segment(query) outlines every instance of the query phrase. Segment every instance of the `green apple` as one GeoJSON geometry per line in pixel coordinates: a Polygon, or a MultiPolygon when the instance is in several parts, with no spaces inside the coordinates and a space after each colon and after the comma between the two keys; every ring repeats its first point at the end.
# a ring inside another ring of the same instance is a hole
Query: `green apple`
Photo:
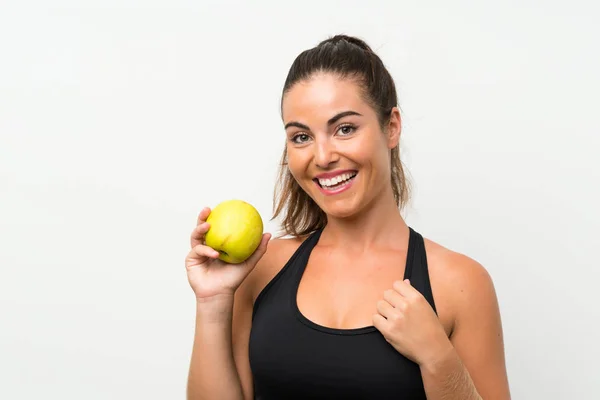
{"type": "Polygon", "coordinates": [[[211,210],[206,222],[210,224],[209,229],[205,235],[205,244],[220,253],[219,257],[222,261],[233,264],[238,264],[243,262],[251,256],[260,244],[263,233],[263,221],[258,211],[250,204],[244,201],[235,199],[225,201],[219,204],[211,210]]]}

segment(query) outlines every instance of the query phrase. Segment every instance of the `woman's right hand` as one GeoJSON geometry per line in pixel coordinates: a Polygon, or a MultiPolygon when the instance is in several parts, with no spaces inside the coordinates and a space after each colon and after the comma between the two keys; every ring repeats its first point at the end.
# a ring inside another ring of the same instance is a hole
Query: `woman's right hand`
{"type": "Polygon", "coordinates": [[[204,243],[204,236],[210,227],[206,220],[211,211],[209,207],[205,207],[199,214],[196,227],[191,235],[191,250],[186,257],[185,264],[189,283],[198,300],[209,300],[224,295],[233,295],[234,293],[265,253],[271,236],[269,233],[264,233],[260,244],[254,253],[245,261],[239,264],[230,264],[218,259],[219,253],[204,243]]]}

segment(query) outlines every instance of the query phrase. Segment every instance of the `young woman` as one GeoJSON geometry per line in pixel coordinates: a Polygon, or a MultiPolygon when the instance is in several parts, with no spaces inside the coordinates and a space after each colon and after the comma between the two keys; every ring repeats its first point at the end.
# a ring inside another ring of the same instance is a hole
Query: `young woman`
{"type": "Polygon", "coordinates": [[[210,208],[200,211],[186,260],[188,278],[197,300],[196,328],[187,388],[188,399],[457,399],[509,399],[500,314],[492,281],[482,264],[427,239],[407,225],[400,212],[410,195],[399,154],[401,122],[394,82],[380,59],[363,40],[339,34],[300,54],[292,65],[284,86],[281,108],[286,137],[275,216],[283,214],[283,236],[272,240],[267,232],[255,254],[242,265],[227,265],[216,258],[218,253],[203,243],[210,208]]]}

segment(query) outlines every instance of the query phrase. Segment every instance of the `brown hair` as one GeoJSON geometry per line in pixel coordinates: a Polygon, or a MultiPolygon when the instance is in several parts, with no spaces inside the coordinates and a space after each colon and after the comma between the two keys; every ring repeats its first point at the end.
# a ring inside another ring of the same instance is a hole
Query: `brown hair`
{"type": "MultiPolygon", "coordinates": [[[[297,56],[290,69],[283,88],[282,98],[298,82],[308,79],[316,73],[325,72],[334,73],[341,78],[355,79],[359,84],[365,99],[377,113],[380,125],[383,130],[389,120],[391,111],[398,103],[395,83],[381,60],[364,41],[358,38],[345,35],[336,35],[319,43],[316,47],[304,51],[297,56]]],[[[274,213],[272,220],[285,211],[281,226],[283,231],[280,236],[290,235],[296,237],[302,236],[325,226],[327,221],[326,215],[307,193],[298,184],[287,167],[287,149],[284,147],[273,200],[274,213]]],[[[390,152],[391,170],[391,183],[396,204],[402,209],[408,202],[410,195],[410,185],[406,178],[399,154],[399,145],[390,152]]]]}

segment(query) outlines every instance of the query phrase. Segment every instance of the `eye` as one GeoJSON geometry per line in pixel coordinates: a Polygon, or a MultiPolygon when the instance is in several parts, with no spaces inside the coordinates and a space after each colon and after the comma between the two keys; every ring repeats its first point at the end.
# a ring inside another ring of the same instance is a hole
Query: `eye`
{"type": "Polygon", "coordinates": [[[309,140],[310,136],[305,133],[301,133],[294,135],[291,139],[292,142],[296,144],[300,144],[304,143],[309,140]]]}
{"type": "Polygon", "coordinates": [[[354,125],[350,124],[344,124],[338,128],[338,132],[343,136],[347,136],[352,134],[357,129],[354,125]]]}

